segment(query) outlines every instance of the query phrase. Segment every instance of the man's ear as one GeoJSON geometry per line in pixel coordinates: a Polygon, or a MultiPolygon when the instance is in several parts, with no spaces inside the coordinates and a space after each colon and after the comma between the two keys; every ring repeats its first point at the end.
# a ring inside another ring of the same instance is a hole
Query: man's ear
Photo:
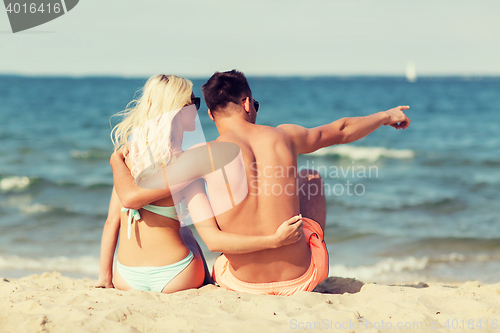
{"type": "Polygon", "coordinates": [[[242,105],[246,113],[249,115],[251,114],[250,107],[250,99],[248,96],[243,102],[242,100],[242,105]]]}
{"type": "Polygon", "coordinates": [[[215,120],[211,110],[209,108],[208,110],[208,114],[211,120],[215,122],[215,120]]]}

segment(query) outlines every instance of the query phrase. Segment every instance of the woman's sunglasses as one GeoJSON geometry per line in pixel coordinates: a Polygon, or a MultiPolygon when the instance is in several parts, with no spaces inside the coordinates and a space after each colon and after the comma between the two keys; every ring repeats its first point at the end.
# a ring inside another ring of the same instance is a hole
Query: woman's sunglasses
{"type": "Polygon", "coordinates": [[[194,104],[197,110],[199,110],[200,106],[200,99],[199,97],[195,97],[191,99],[191,100],[194,104]]]}

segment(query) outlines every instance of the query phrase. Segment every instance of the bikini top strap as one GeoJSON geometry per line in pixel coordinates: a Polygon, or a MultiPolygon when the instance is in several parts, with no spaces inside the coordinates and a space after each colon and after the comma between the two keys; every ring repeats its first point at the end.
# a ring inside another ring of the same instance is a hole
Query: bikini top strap
{"type": "Polygon", "coordinates": [[[142,219],[138,210],[122,207],[121,210],[123,212],[128,213],[128,220],[127,235],[129,240],[131,237],[131,231],[132,219],[135,219],[136,221],[142,219]]]}
{"type": "Polygon", "coordinates": [[[177,220],[178,218],[176,210],[174,206],[161,206],[151,205],[147,205],[142,208],[158,215],[170,218],[175,219],[177,220]]]}
{"type": "Polygon", "coordinates": [[[212,153],[210,145],[210,142],[207,142],[207,144],[210,160],[211,164],[212,172],[215,171],[213,159],[212,153]]]}

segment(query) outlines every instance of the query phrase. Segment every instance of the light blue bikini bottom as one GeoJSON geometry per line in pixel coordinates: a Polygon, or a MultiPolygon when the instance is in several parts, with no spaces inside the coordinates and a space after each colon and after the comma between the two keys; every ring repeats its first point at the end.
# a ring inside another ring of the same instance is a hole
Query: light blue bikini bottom
{"type": "Polygon", "coordinates": [[[167,284],[181,272],[190,264],[194,257],[193,253],[190,251],[188,256],[176,263],[164,266],[156,267],[131,267],[122,265],[120,262],[117,262],[117,270],[121,276],[129,285],[133,289],[145,291],[152,291],[161,292],[167,284]]]}

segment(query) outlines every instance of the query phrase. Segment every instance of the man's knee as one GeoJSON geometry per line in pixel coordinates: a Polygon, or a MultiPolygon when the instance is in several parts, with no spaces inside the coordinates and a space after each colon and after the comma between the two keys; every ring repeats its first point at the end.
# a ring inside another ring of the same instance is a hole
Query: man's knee
{"type": "Polygon", "coordinates": [[[299,171],[298,175],[299,187],[305,189],[306,195],[309,199],[312,197],[319,195],[323,195],[323,181],[321,175],[317,171],[310,169],[303,169],[299,171]]]}
{"type": "Polygon", "coordinates": [[[304,169],[299,171],[298,178],[299,185],[305,190],[299,194],[300,210],[302,216],[310,218],[320,224],[323,229],[325,228],[326,212],[326,204],[323,186],[323,180],[318,171],[310,169],[304,169]]]}
{"type": "Polygon", "coordinates": [[[318,171],[311,169],[303,169],[299,171],[298,176],[299,180],[303,182],[311,183],[317,183],[322,184],[323,182],[322,178],[318,171]]]}

